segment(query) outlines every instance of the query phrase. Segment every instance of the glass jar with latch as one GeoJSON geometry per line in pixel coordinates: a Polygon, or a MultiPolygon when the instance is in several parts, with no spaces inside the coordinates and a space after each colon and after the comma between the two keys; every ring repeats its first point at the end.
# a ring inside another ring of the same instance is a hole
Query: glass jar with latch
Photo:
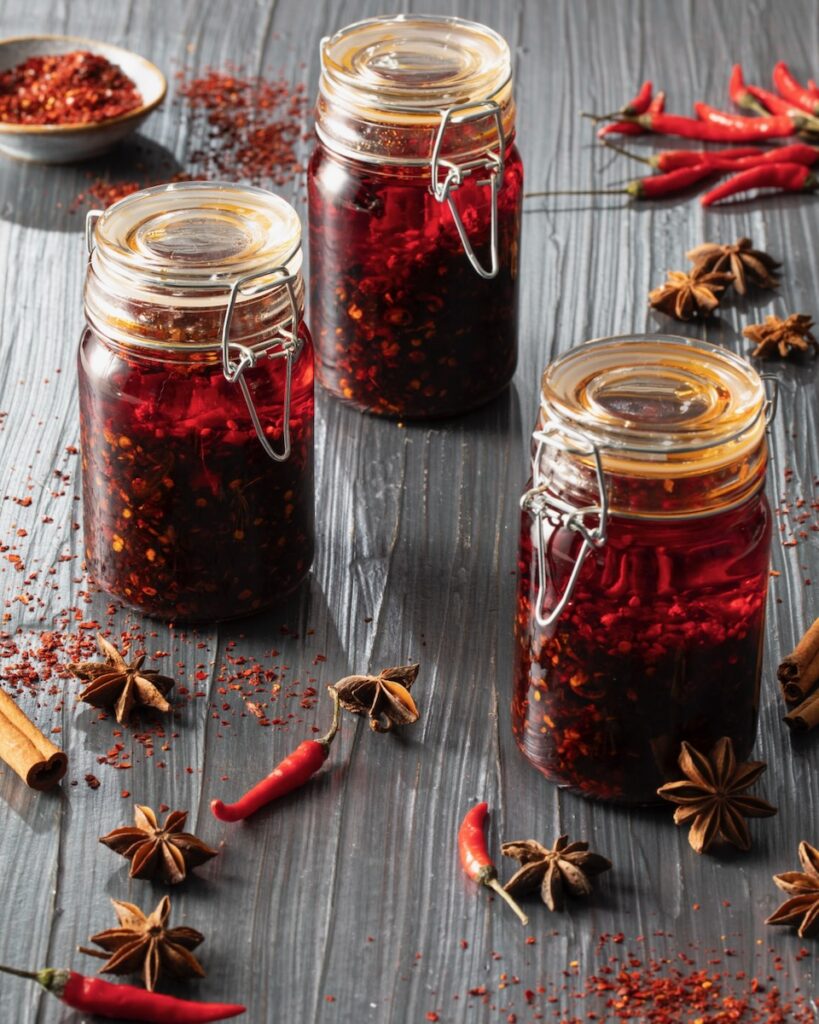
{"type": "Polygon", "coordinates": [[[682,338],[640,335],[594,341],[577,347],[551,365],[543,375],[540,411],[532,441],[532,476],[522,504],[512,725],[516,741],[529,761],[549,779],[586,796],[635,803],[654,803],[658,786],[678,774],[676,761],[683,739],[706,753],[720,736],[732,737],[738,759],[750,754],[756,731],[768,583],[771,518],[764,491],[768,454],[766,426],[775,409],[757,372],[744,360],[719,347],[682,338]]]}
{"type": "Polygon", "coordinates": [[[104,211],[88,214],[87,237],[90,254],[84,294],[86,325],[78,351],[85,550],[88,569],[97,585],[150,615],[178,621],[213,621],[260,611],[293,590],[310,570],[314,544],[313,420],[313,359],[310,335],[305,324],[300,221],[292,206],[268,191],[227,183],[188,182],[150,188],[128,196],[104,211]]]}
{"type": "Polygon", "coordinates": [[[308,169],[311,322],[315,336],[318,380],[335,395],[365,411],[395,417],[421,418],[453,415],[481,405],[504,389],[514,373],[517,355],[518,264],[523,177],[516,139],[510,51],[505,41],[488,27],[453,17],[402,15],[372,18],[347,27],[321,43],[322,70],[316,112],[317,144],[308,169]]]}

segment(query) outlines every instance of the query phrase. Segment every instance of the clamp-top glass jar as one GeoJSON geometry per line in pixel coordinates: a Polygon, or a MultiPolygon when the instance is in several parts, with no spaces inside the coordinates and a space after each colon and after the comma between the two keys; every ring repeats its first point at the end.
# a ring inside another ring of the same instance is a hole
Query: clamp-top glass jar
{"type": "Polygon", "coordinates": [[[658,785],[677,774],[676,759],[683,739],[706,752],[721,735],[733,738],[738,759],[748,756],[755,738],[769,568],[770,514],[764,492],[767,457],[766,420],[774,413],[760,378],[749,364],[724,349],[679,337],[637,336],[589,342],[561,357],[543,374],[541,412],[533,436],[532,481],[524,497],[516,626],[517,664],[512,713],[514,735],[527,758],[551,780],[589,796],[638,803],[654,802],[658,785]]]}
{"type": "Polygon", "coordinates": [[[151,615],[177,620],[217,620],[261,610],[297,586],[309,570],[313,553],[313,360],[310,336],[303,321],[301,226],[295,210],[277,196],[259,189],[224,183],[190,182],[152,188],[131,195],[88,220],[89,263],[84,296],[87,323],[79,353],[85,545],[88,568],[98,585],[151,615]]]}
{"type": "Polygon", "coordinates": [[[317,143],[308,171],[311,274],[311,321],[315,335],[319,381],[333,393],[365,411],[399,417],[435,417],[460,413],[488,401],[506,387],[514,372],[517,355],[518,260],[523,173],[516,146],[510,53],[506,42],[488,27],[452,17],[404,15],[369,19],[348,27],[322,42],[322,69],[316,113],[317,143]]]}

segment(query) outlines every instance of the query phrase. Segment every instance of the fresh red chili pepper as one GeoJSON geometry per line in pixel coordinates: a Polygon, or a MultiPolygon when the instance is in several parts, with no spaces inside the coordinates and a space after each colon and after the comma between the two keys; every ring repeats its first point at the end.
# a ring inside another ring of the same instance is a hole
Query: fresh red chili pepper
{"type": "Polygon", "coordinates": [[[776,90],[783,99],[788,100],[797,107],[814,115],[819,115],[819,102],[809,89],[802,85],[792,74],[784,61],[778,61],[775,66],[773,72],[773,83],[776,90]]]}
{"type": "Polygon", "coordinates": [[[729,97],[734,104],[743,109],[751,110],[755,113],[766,115],[768,111],[751,90],[745,83],[741,65],[736,63],[732,69],[729,81],[729,97]]]}
{"type": "Polygon", "coordinates": [[[218,819],[225,822],[235,822],[246,818],[269,803],[304,785],[321,767],[328,756],[332,742],[339,728],[339,703],[336,691],[330,686],[330,692],[334,702],[333,722],[325,737],[302,742],[292,753],[282,760],[272,772],[249,790],[236,802],[227,805],[217,798],[211,801],[211,810],[218,819]]]}
{"type": "Polygon", "coordinates": [[[625,194],[637,199],[658,199],[668,197],[686,189],[705,178],[720,172],[724,168],[707,164],[680,167],[671,172],[653,175],[631,181],[625,187],[616,189],[558,190],[526,193],[524,198],[560,195],[616,195],[625,194]]]}
{"type": "Polygon", "coordinates": [[[764,117],[751,118],[732,124],[692,118],[671,114],[650,114],[646,113],[636,118],[637,123],[657,134],[683,137],[702,141],[725,142],[752,142],[767,138],[787,137],[795,134],[797,127],[793,119],[781,115],[764,117]]]}
{"type": "Polygon", "coordinates": [[[747,85],[748,94],[758,100],[762,108],[761,113],[782,114],[789,116],[805,116],[805,112],[788,100],[784,99],[778,95],[755,85],[747,85]]]}
{"type": "Polygon", "coordinates": [[[243,1014],[247,1008],[238,1004],[207,1003],[185,1000],[149,991],[131,985],[113,984],[98,978],[90,978],[69,970],[47,968],[34,972],[0,965],[0,971],[37,982],[68,1006],[81,1012],[111,1019],[144,1022],[151,1024],[206,1024],[243,1014]]]}
{"type": "MultiPolygon", "coordinates": [[[[647,112],[662,112],[664,108],[666,95],[664,91],[660,91],[652,99],[651,94],[651,83],[646,81],[643,85],[639,94],[618,113],[623,116],[634,116],[647,112]],[[643,95],[648,85],[648,102],[643,103],[643,95]]],[[[598,130],[598,137],[602,138],[612,134],[642,135],[646,131],[634,122],[616,121],[605,125],[598,130]]]]}
{"type": "Polygon", "coordinates": [[[511,907],[525,926],[528,922],[528,917],[499,883],[496,868],[488,853],[485,832],[485,825],[488,814],[488,806],[486,802],[479,802],[467,813],[460,826],[458,837],[459,854],[463,870],[470,879],[493,890],[511,907]]]}
{"type": "MultiPolygon", "coordinates": [[[[724,163],[742,165],[743,159],[775,153],[779,150],[767,150],[752,146],[737,146],[726,149],[709,151],[685,149],[660,151],[649,156],[643,156],[607,141],[604,143],[608,148],[663,172],[667,172],[701,164],[712,164],[719,170],[724,163]]],[[[783,152],[792,147],[781,147],[783,152]]]]}
{"type": "Polygon", "coordinates": [[[755,131],[758,136],[773,135],[786,134],[792,134],[809,126],[810,119],[803,113],[780,114],[752,117],[720,110],[702,102],[696,102],[694,106],[699,120],[738,132],[755,131]]]}
{"type": "Polygon", "coordinates": [[[772,188],[789,192],[810,191],[819,186],[819,180],[804,164],[788,163],[778,163],[770,165],[761,165],[744,170],[723,182],[701,197],[702,206],[709,206],[723,199],[757,188],[772,188]]]}

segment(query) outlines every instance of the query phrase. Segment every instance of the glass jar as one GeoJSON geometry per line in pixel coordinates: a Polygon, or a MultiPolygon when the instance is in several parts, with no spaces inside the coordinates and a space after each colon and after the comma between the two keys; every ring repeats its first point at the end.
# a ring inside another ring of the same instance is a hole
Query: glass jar
{"type": "Polygon", "coordinates": [[[533,436],[531,481],[523,500],[516,627],[516,674],[512,707],[513,733],[524,754],[548,779],[587,796],[636,803],[654,803],[658,786],[679,774],[676,762],[683,739],[706,753],[720,736],[732,737],[738,759],[750,754],[756,729],[769,569],[771,518],[764,491],[767,456],[766,421],[772,410],[760,377],[748,363],[726,350],[701,342],[662,336],[631,336],[590,342],[559,358],[543,375],[540,415],[533,436]]]}
{"type": "Polygon", "coordinates": [[[87,326],[80,343],[79,368],[85,550],[88,569],[99,586],[150,615],[175,620],[213,621],[259,611],[293,590],[307,574],[313,557],[313,361],[311,339],[303,320],[301,229],[297,214],[286,202],[265,190],[224,183],[188,182],[151,188],[128,196],[102,213],[91,212],[88,223],[89,260],[84,297],[87,326]]]}
{"type": "Polygon", "coordinates": [[[506,387],[515,370],[517,350],[518,264],[523,178],[521,159],[515,146],[515,116],[509,47],[490,28],[454,17],[401,15],[369,19],[347,27],[322,43],[322,69],[316,113],[317,144],[308,169],[311,276],[311,320],[316,338],[318,378],[325,388],[364,411],[395,417],[425,418],[458,414],[487,402],[506,387]]]}

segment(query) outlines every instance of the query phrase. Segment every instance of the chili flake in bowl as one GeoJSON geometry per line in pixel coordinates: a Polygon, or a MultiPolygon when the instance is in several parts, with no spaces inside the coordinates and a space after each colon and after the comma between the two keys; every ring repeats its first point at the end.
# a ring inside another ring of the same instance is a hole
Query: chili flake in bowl
{"type": "Polygon", "coordinates": [[[19,159],[47,163],[65,163],[87,159],[103,152],[132,132],[164,98],[167,88],[166,78],[159,69],[139,55],[111,44],[70,36],[44,35],[0,40],[0,151],[19,159]]]}

